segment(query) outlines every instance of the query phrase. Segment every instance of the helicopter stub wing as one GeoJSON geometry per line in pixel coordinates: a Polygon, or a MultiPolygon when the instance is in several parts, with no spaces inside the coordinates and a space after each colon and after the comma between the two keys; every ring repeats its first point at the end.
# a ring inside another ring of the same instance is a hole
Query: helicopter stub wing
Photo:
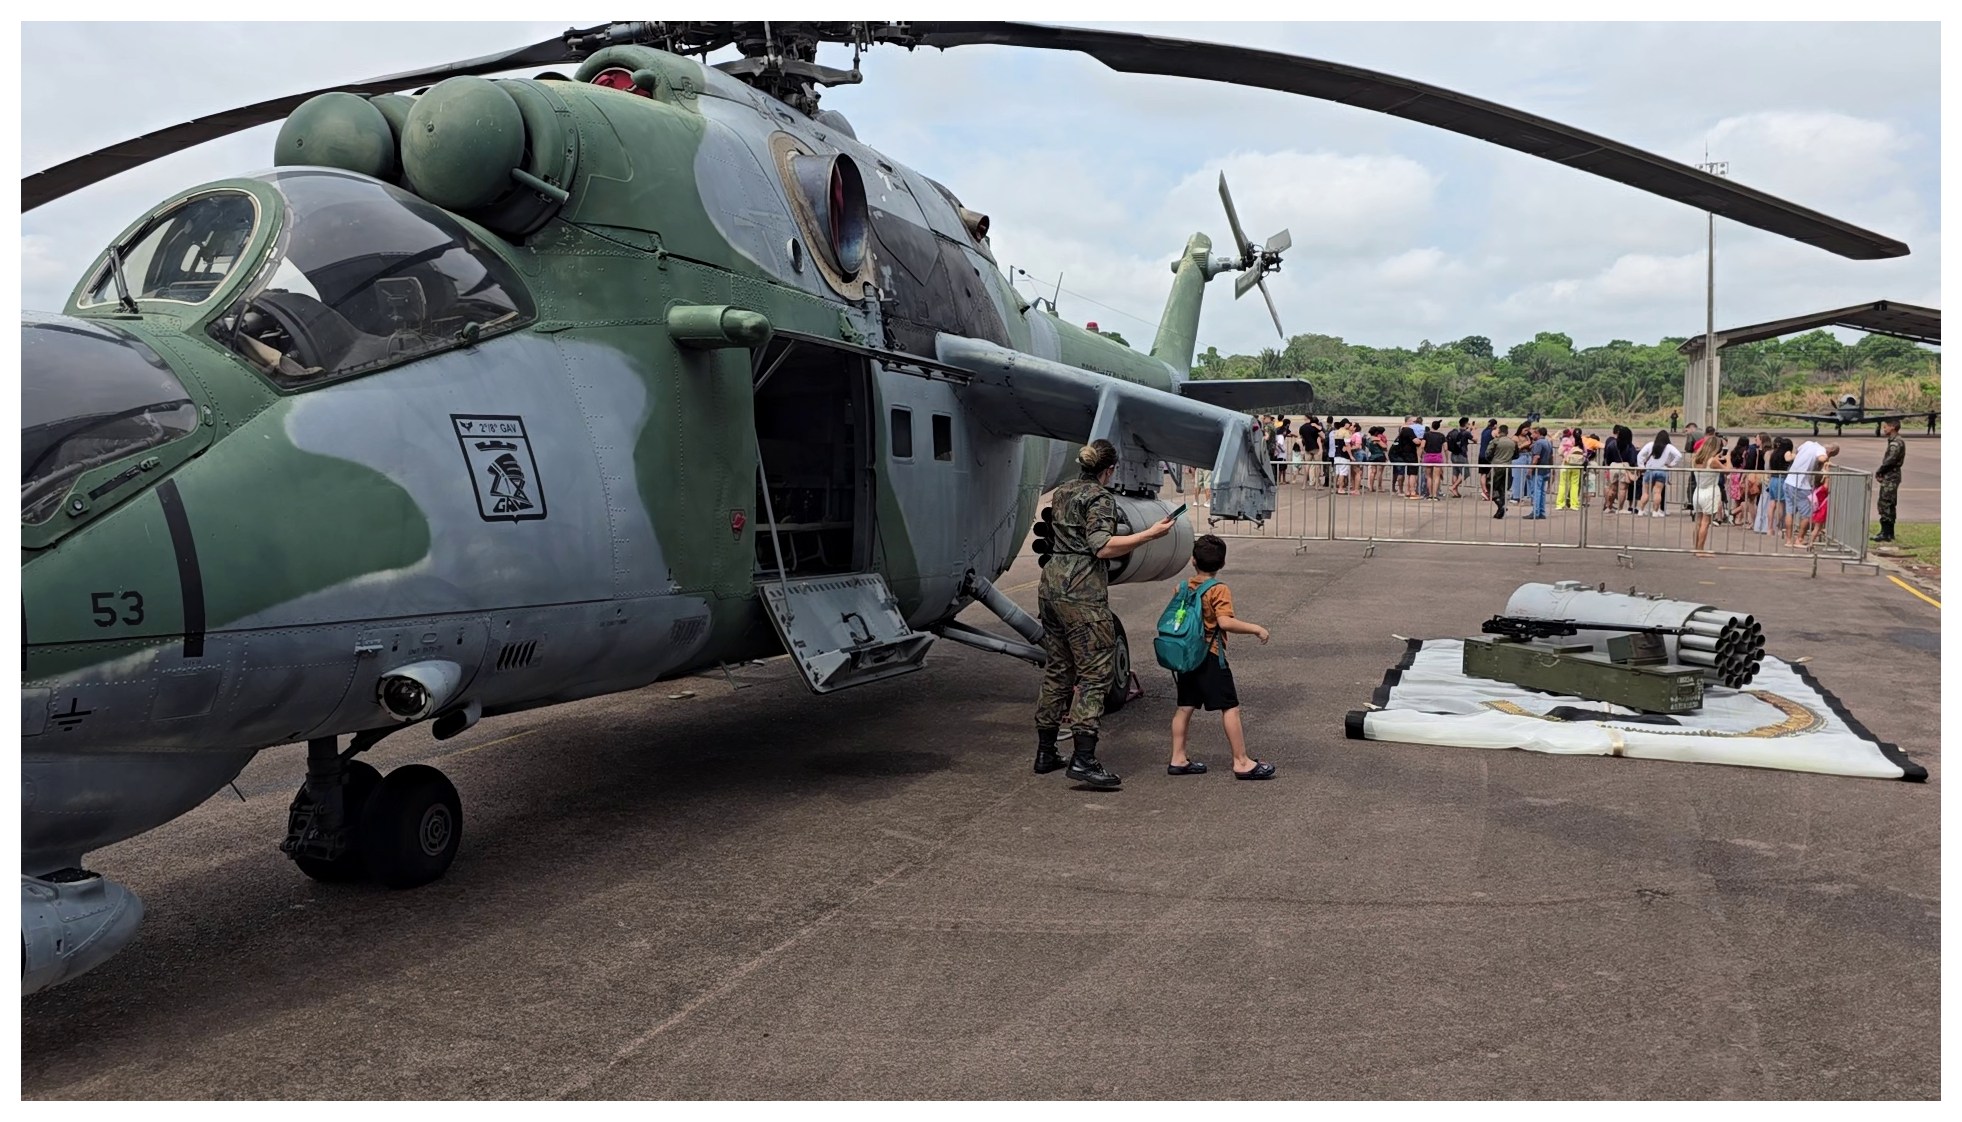
{"type": "Polygon", "coordinates": [[[1273,515],[1275,485],[1252,419],[1239,411],[1008,349],[990,342],[941,333],[937,338],[938,361],[967,375],[968,383],[960,392],[965,406],[986,425],[1004,434],[1033,435],[1074,442],[1109,439],[1127,459],[1194,465],[1212,469],[1212,516],[1264,519],[1273,515]]]}
{"type": "Polygon", "coordinates": [[[1180,396],[1234,410],[1277,409],[1292,406],[1304,406],[1312,413],[1316,400],[1312,384],[1304,379],[1284,378],[1280,379],[1201,379],[1185,381],[1178,386],[1180,396]]]}

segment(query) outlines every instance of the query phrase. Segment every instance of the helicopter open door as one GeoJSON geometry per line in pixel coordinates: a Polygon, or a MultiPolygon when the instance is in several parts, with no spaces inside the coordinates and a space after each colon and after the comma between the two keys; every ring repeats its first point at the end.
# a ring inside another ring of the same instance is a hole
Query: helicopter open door
{"type": "Polygon", "coordinates": [[[812,692],[822,693],[919,670],[935,636],[912,631],[881,576],[873,571],[839,576],[762,582],[759,587],[772,622],[812,692]]]}
{"type": "Polygon", "coordinates": [[[785,335],[757,354],[753,402],[758,451],[756,581],[761,600],[785,648],[813,692],[823,693],[918,670],[934,636],[912,631],[882,576],[874,570],[877,444],[874,424],[870,365],[864,355],[810,337],[785,335]]]}

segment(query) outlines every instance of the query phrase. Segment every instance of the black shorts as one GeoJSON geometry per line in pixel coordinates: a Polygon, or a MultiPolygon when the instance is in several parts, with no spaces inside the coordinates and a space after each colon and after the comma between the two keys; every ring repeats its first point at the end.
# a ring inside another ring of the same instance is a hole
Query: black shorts
{"type": "Polygon", "coordinates": [[[1209,653],[1201,666],[1189,672],[1174,675],[1179,708],[1200,708],[1217,711],[1229,710],[1240,706],[1231,669],[1221,661],[1218,655],[1209,653]]]}

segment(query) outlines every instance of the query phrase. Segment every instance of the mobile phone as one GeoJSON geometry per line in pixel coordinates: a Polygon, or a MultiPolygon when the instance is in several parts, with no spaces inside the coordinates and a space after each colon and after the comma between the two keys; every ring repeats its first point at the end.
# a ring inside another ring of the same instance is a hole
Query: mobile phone
{"type": "Polygon", "coordinates": [[[1175,519],[1187,510],[1188,504],[1183,503],[1168,515],[1168,518],[1175,519]]]}

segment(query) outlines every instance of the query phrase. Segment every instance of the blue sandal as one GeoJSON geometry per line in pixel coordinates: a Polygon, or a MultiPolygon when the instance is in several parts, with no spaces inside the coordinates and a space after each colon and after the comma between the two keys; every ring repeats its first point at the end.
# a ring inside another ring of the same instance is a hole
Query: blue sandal
{"type": "Polygon", "coordinates": [[[1255,767],[1245,772],[1234,771],[1235,779],[1248,780],[1265,780],[1273,778],[1277,772],[1273,764],[1255,760],[1255,767]]]}
{"type": "Polygon", "coordinates": [[[1203,774],[1207,772],[1207,765],[1202,762],[1189,760],[1185,765],[1167,765],[1167,775],[1192,775],[1203,774]]]}

